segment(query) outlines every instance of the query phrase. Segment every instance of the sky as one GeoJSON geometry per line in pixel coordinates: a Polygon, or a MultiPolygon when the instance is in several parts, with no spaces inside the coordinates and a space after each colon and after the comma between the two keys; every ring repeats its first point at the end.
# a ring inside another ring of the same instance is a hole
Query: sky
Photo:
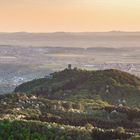
{"type": "Polygon", "coordinates": [[[89,32],[116,31],[140,31],[140,0],[0,0],[0,32],[17,32],[21,31],[32,32],[55,32],[59,31],[70,32],[89,32]]]}

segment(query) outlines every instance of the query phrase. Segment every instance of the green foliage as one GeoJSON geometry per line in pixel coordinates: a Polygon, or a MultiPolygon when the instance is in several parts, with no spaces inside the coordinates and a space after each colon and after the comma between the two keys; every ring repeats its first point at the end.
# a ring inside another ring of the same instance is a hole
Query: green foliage
{"type": "Polygon", "coordinates": [[[0,123],[0,139],[3,140],[81,140],[85,139],[86,140],[90,140],[92,139],[91,134],[92,133],[87,130],[81,130],[80,128],[76,127],[61,125],[60,125],[53,123],[45,123],[33,121],[16,121],[1,120],[0,123]],[[79,137],[80,135],[80,139],[79,137]]]}
{"type": "Polygon", "coordinates": [[[140,135],[136,135],[134,136],[128,140],[140,140],[140,135]]]}
{"type": "Polygon", "coordinates": [[[121,133],[125,133],[125,129],[122,127],[118,127],[117,129],[116,127],[116,132],[121,133]]]}
{"type": "MultiPolygon", "coordinates": [[[[19,119],[34,120],[48,121],[48,123],[29,121],[0,121],[0,140],[68,140],[88,140],[95,139],[99,140],[104,138],[104,140],[111,140],[115,138],[112,136],[121,138],[121,135],[125,136],[125,128],[130,128],[132,127],[139,128],[139,123],[140,109],[139,111],[140,103],[139,104],[140,96],[140,79],[134,76],[127,73],[116,70],[92,71],[80,70],[76,69],[72,70],[65,69],[65,70],[51,74],[52,78],[46,78],[36,79],[32,81],[22,84],[16,88],[14,94],[0,95],[1,102],[0,104],[1,118],[19,119]],[[99,129],[95,127],[110,128],[119,127],[112,133],[112,131],[107,132],[104,130],[99,131],[99,129]],[[118,100],[121,102],[123,101],[123,107],[119,107],[118,100]],[[128,108],[127,106],[131,106],[133,108],[128,108]],[[134,106],[139,108],[133,109],[134,106]],[[125,126],[124,128],[118,126],[125,126]],[[69,125],[75,125],[73,126],[67,126],[69,125]],[[111,139],[110,136],[114,138],[111,139]],[[133,120],[137,122],[131,121],[133,120]],[[93,125],[95,125],[94,129],[93,125]]],[[[128,134],[127,136],[129,139],[130,137],[128,134]]]]}
{"type": "Polygon", "coordinates": [[[140,107],[139,98],[140,100],[140,79],[135,76],[128,73],[113,69],[109,70],[97,71],[90,71],[75,69],[65,69],[65,70],[58,72],[53,73],[51,79],[47,78],[36,79],[32,81],[19,85],[15,90],[15,92],[25,92],[34,94],[47,96],[48,98],[55,99],[68,100],[87,99],[95,99],[96,96],[99,96],[100,99],[108,102],[112,104],[119,104],[118,101],[120,99],[125,99],[126,101],[125,105],[130,106],[140,107]]]}
{"type": "Polygon", "coordinates": [[[87,123],[85,126],[86,129],[91,130],[95,127],[91,124],[87,123]]]}

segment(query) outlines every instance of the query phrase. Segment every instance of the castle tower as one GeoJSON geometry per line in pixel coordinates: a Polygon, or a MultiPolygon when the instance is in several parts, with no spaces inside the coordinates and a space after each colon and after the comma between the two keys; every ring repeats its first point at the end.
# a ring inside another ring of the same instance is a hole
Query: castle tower
{"type": "Polygon", "coordinates": [[[72,65],[70,64],[68,64],[68,69],[71,70],[72,69],[72,65]]]}

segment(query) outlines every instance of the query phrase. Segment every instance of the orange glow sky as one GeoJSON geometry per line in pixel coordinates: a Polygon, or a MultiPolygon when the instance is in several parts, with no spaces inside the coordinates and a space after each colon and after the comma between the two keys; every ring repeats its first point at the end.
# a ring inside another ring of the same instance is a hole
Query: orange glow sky
{"type": "Polygon", "coordinates": [[[140,31],[140,0],[0,0],[0,32],[13,32],[17,31],[40,32],[45,32],[66,31],[70,32],[94,31],[110,31],[114,30],[129,31],[140,31]]]}

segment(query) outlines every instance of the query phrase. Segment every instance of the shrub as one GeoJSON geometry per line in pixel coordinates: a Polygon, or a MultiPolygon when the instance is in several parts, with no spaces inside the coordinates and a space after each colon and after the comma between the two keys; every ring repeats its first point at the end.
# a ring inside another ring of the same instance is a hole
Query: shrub
{"type": "Polygon", "coordinates": [[[125,129],[122,127],[117,127],[116,130],[116,132],[121,133],[125,133],[125,129]]]}
{"type": "Polygon", "coordinates": [[[136,135],[134,136],[128,140],[140,140],[140,135],[136,135]]]}
{"type": "Polygon", "coordinates": [[[94,127],[92,124],[88,123],[85,125],[85,127],[88,131],[89,130],[93,129],[94,127]]]}

